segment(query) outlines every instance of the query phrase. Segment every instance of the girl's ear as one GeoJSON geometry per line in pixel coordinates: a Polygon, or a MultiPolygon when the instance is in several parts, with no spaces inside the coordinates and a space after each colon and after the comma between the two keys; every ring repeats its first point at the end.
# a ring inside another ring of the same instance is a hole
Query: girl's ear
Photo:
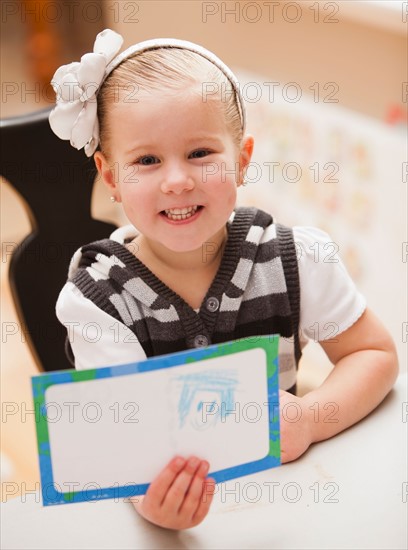
{"type": "Polygon", "coordinates": [[[111,194],[111,196],[115,198],[116,202],[121,202],[120,192],[115,176],[115,172],[114,167],[110,166],[109,162],[102,152],[96,151],[94,155],[94,161],[99,174],[102,179],[103,183],[107,186],[111,194]]]}
{"type": "Polygon", "coordinates": [[[243,143],[241,149],[239,157],[239,168],[240,172],[239,177],[240,175],[239,185],[243,185],[246,170],[251,160],[252,155],[254,146],[254,138],[250,135],[246,135],[243,139],[243,143]]]}

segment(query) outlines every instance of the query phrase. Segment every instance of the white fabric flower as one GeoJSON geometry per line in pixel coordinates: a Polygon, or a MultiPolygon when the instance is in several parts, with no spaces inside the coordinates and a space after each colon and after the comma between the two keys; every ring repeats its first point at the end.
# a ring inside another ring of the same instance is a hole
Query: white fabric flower
{"type": "Polygon", "coordinates": [[[53,76],[51,83],[56,94],[56,106],[49,115],[49,122],[52,130],[59,138],[70,141],[71,145],[79,150],[85,146],[85,152],[88,157],[92,156],[99,144],[99,126],[97,116],[97,103],[96,94],[104,79],[106,67],[114,58],[122,46],[123,42],[122,36],[108,28],[97,35],[94,45],[93,52],[83,55],[80,62],[74,62],[60,67],[53,76]]]}

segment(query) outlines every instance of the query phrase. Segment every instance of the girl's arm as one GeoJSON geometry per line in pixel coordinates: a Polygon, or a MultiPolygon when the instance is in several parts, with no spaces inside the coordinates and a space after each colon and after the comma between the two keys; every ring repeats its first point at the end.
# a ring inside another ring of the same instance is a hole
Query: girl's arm
{"type": "Polygon", "coordinates": [[[367,308],[360,318],[348,329],[332,340],[319,343],[335,366],[322,385],[301,398],[294,397],[286,392],[281,392],[281,410],[284,405],[295,401],[302,413],[298,422],[289,421],[281,416],[282,462],[287,462],[298,458],[313,443],[332,437],[360,420],[372,411],[384,398],[392,387],[398,374],[398,360],[395,345],[390,335],[378,318],[367,308]]]}
{"type": "Polygon", "coordinates": [[[137,338],[129,328],[101,309],[81,293],[72,282],[67,282],[60,292],[56,306],[56,314],[60,322],[66,327],[69,341],[75,358],[75,368],[78,370],[130,363],[137,361],[142,361],[146,359],[146,355],[137,338]]]}
{"type": "Polygon", "coordinates": [[[391,389],[398,375],[398,358],[394,343],[389,333],[372,311],[367,308],[358,321],[347,330],[336,338],[338,342],[319,342],[335,367],[321,386],[304,396],[305,402],[310,406],[317,402],[323,405],[330,402],[334,402],[338,408],[337,417],[339,422],[335,423],[324,422],[324,415],[316,421],[312,421],[312,443],[329,438],[357,422],[368,414],[381,402],[391,389]]]}

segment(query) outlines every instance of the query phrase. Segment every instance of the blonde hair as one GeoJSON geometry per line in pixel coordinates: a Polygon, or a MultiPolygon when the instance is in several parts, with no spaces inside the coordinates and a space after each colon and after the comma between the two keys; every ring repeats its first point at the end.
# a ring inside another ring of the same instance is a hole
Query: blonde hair
{"type": "Polygon", "coordinates": [[[107,116],[110,105],[126,94],[130,101],[136,99],[139,91],[148,93],[172,89],[177,90],[189,88],[193,90],[200,86],[200,93],[204,92],[203,85],[208,83],[210,92],[203,100],[211,100],[218,99],[223,109],[226,124],[235,144],[239,149],[243,136],[243,132],[241,120],[234,88],[225,74],[214,64],[202,56],[191,51],[173,47],[169,48],[161,47],[157,49],[145,51],[127,59],[111,72],[103,84],[98,94],[98,114],[101,150],[106,154],[109,140],[109,127],[107,121],[107,116]]]}

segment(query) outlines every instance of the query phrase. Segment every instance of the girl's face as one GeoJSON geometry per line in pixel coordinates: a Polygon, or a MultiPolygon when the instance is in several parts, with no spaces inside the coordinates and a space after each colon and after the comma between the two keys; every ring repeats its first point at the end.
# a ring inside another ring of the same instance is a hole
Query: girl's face
{"type": "Polygon", "coordinates": [[[237,188],[242,182],[244,170],[251,158],[253,141],[248,135],[241,150],[236,147],[226,125],[221,104],[214,100],[203,101],[201,95],[180,91],[171,93],[159,92],[139,96],[139,102],[127,103],[123,101],[112,105],[108,121],[110,134],[109,163],[100,152],[95,154],[95,160],[100,173],[118,201],[122,202],[126,214],[130,221],[152,246],[161,247],[173,252],[187,252],[196,250],[208,243],[219,243],[220,235],[225,233],[225,225],[235,206],[237,188]]]}

